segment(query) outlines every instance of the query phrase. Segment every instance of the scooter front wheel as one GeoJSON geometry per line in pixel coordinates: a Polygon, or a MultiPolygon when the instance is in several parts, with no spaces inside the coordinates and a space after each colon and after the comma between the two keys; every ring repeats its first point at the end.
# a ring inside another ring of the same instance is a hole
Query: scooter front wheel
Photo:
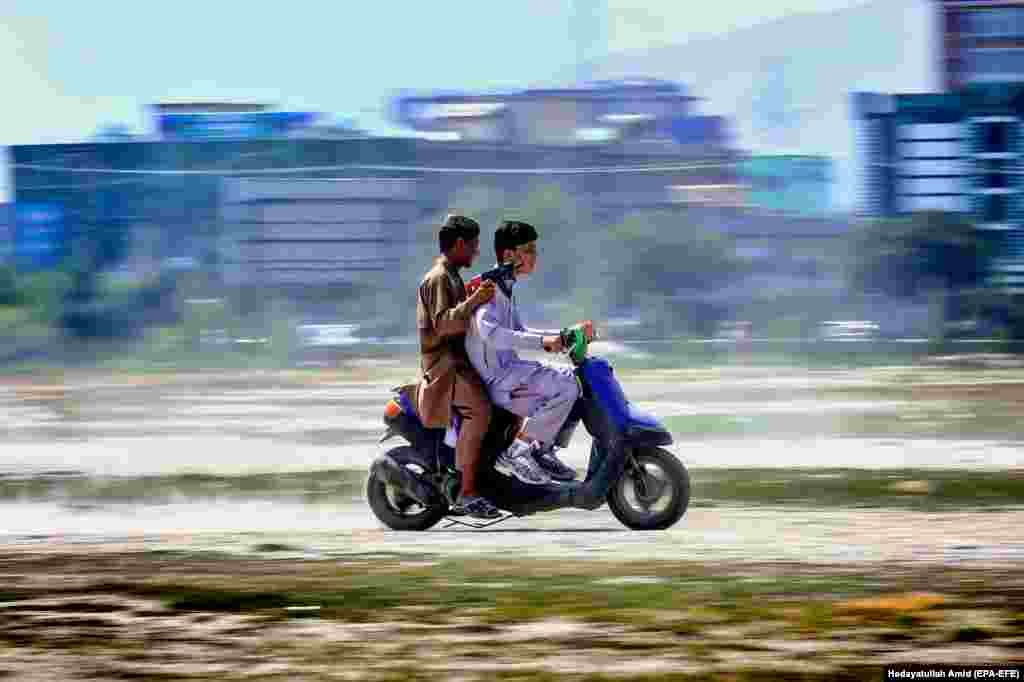
{"type": "Polygon", "coordinates": [[[636,467],[628,466],[609,492],[608,499],[609,506],[616,518],[629,528],[635,530],[659,530],[671,527],[682,517],[688,507],[690,495],[690,479],[685,466],[671,453],[661,448],[649,447],[634,450],[633,457],[636,467]]]}
{"type": "MultiPolygon", "coordinates": [[[[404,495],[396,488],[390,485],[371,471],[366,490],[367,500],[376,517],[390,529],[406,531],[420,531],[429,529],[442,520],[449,511],[447,505],[443,503],[427,507],[404,495]]],[[[418,476],[423,476],[426,472],[413,448],[409,446],[400,446],[390,450],[387,454],[401,466],[418,476]]]]}

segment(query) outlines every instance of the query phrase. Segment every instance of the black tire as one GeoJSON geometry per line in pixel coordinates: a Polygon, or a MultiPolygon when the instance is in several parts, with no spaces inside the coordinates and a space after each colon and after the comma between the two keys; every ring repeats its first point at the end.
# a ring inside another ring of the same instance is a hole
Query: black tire
{"type": "MultiPolygon", "coordinates": [[[[427,508],[406,497],[402,496],[393,490],[389,490],[387,484],[371,471],[366,488],[367,500],[376,517],[390,529],[404,531],[422,531],[431,528],[447,515],[449,511],[447,504],[442,502],[427,508]]],[[[415,449],[409,446],[400,446],[390,450],[387,454],[401,466],[408,468],[418,475],[425,470],[415,449]]]]}
{"type": "Polygon", "coordinates": [[[647,447],[634,450],[634,458],[638,466],[643,472],[643,483],[637,483],[637,472],[626,470],[608,493],[609,506],[616,518],[631,530],[661,530],[671,527],[681,518],[687,509],[690,497],[690,481],[687,469],[673,454],[661,448],[647,447]],[[644,495],[637,488],[641,486],[658,487],[644,495]]]}

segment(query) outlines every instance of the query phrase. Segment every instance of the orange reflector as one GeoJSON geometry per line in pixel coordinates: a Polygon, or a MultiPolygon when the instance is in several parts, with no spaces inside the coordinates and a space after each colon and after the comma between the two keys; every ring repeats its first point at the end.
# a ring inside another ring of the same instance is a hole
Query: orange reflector
{"type": "Polygon", "coordinates": [[[394,400],[389,400],[385,407],[385,416],[392,418],[397,417],[401,413],[401,409],[398,403],[394,400]]]}

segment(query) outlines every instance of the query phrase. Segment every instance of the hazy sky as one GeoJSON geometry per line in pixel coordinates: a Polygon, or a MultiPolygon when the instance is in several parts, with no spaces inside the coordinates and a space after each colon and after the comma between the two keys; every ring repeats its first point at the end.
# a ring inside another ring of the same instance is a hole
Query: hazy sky
{"type": "MultiPolygon", "coordinates": [[[[6,98],[0,110],[0,145],[80,141],[106,122],[121,122],[143,132],[149,125],[143,105],[164,98],[243,98],[348,117],[377,132],[392,132],[382,114],[386,99],[398,89],[466,89],[513,88],[561,82],[571,73],[578,47],[571,39],[581,11],[574,0],[450,0],[432,4],[405,0],[274,2],[258,3],[233,0],[114,1],[0,0],[0,66],[6,98]]],[[[746,2],[684,3],[673,0],[634,2],[604,0],[607,18],[602,29],[586,31],[600,39],[585,51],[589,56],[682,42],[694,37],[725,32],[794,13],[827,11],[857,4],[862,0],[788,0],[784,3],[746,2]]],[[[6,172],[0,180],[0,201],[8,200],[6,172]]]]}
{"type": "Polygon", "coordinates": [[[607,33],[608,46],[611,51],[626,51],[644,47],[685,42],[688,38],[725,33],[793,14],[826,12],[862,4],[866,0],[786,0],[779,2],[724,0],[717,2],[650,2],[619,0],[606,0],[610,20],[607,33]]]}

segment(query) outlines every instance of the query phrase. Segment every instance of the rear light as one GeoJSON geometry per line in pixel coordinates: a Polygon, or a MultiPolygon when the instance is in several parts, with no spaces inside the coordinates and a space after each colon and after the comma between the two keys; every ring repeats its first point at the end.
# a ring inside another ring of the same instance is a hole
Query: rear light
{"type": "Polygon", "coordinates": [[[402,412],[401,408],[398,403],[394,400],[389,400],[385,407],[385,416],[388,418],[395,418],[402,412]]]}

